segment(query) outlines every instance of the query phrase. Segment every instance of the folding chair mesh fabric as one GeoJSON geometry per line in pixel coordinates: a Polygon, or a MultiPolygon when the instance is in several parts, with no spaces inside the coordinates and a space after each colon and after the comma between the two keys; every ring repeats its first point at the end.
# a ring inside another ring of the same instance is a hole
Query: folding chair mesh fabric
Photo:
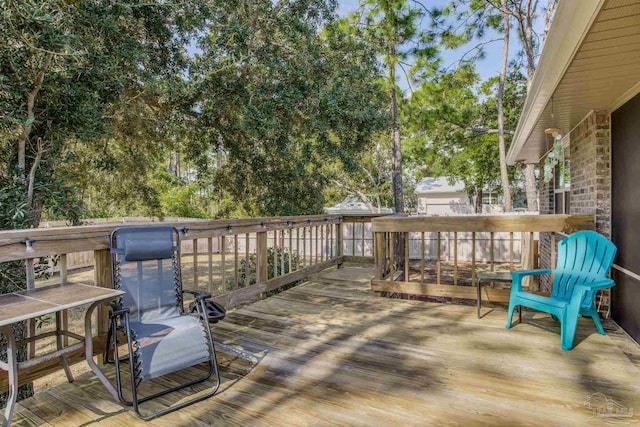
{"type": "Polygon", "coordinates": [[[170,227],[132,227],[118,230],[116,236],[116,247],[114,251],[118,254],[116,269],[116,286],[127,292],[122,298],[123,306],[131,308],[129,323],[135,350],[136,374],[137,380],[146,380],[211,360],[210,349],[202,320],[198,315],[181,315],[182,294],[175,256],[174,228],[170,227]]]}

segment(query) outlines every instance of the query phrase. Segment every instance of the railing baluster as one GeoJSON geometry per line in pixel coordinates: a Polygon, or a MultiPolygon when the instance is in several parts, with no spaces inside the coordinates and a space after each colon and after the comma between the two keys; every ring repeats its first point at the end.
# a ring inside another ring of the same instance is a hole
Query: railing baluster
{"type": "Polygon", "coordinates": [[[476,279],[476,233],[472,231],[472,275],[471,279],[472,283],[471,286],[477,286],[476,279]]]}
{"type": "Polygon", "coordinates": [[[454,261],[453,270],[454,276],[453,281],[454,279],[454,285],[458,286],[458,233],[454,231],[454,261]]]}
{"type": "Polygon", "coordinates": [[[226,284],[226,250],[227,252],[226,243],[226,236],[222,236],[221,239],[221,249],[220,247],[221,255],[221,274],[222,290],[223,294],[227,289],[226,284]]]}
{"type": "Polygon", "coordinates": [[[238,236],[236,233],[234,236],[234,290],[238,289],[239,283],[238,271],[239,267],[238,241],[238,236]]]}
{"type": "Polygon", "coordinates": [[[314,260],[314,264],[317,264],[318,262],[319,241],[319,235],[318,237],[319,232],[317,224],[314,228],[315,228],[315,247],[314,260]]]}
{"type": "Polygon", "coordinates": [[[351,251],[351,255],[354,256],[356,255],[356,248],[355,243],[356,239],[355,236],[356,226],[356,222],[352,222],[351,225],[351,241],[352,245],[351,251]]]}
{"type": "Polygon", "coordinates": [[[281,275],[282,275],[286,274],[285,251],[285,231],[284,229],[280,231],[280,255],[281,275]]]}
{"type": "Polygon", "coordinates": [[[208,273],[208,288],[210,289],[210,293],[213,288],[213,239],[214,238],[211,237],[207,238],[207,251],[208,273]]]}
{"type": "Polygon", "coordinates": [[[273,278],[278,277],[278,231],[274,229],[273,250],[273,278]]]}
{"type": "Polygon", "coordinates": [[[361,256],[364,257],[365,255],[365,224],[363,220],[361,223],[361,246],[362,244],[361,251],[361,256]]]}
{"type": "Polygon", "coordinates": [[[324,225],[319,225],[320,231],[320,262],[322,263],[324,260],[325,250],[324,246],[325,238],[325,229],[324,225]]]}
{"type": "Polygon", "coordinates": [[[437,235],[436,266],[436,282],[439,286],[441,283],[441,232],[439,231],[438,230],[437,235]]]}
{"type": "MultiPolygon", "coordinates": [[[[404,233],[404,273],[405,281],[410,281],[409,272],[409,255],[410,237],[410,233],[406,232],[408,233],[404,233]]],[[[364,222],[363,225],[364,227],[364,222]]]]}
{"type": "Polygon", "coordinates": [[[293,236],[292,229],[288,229],[289,241],[289,258],[288,260],[289,272],[293,272],[293,259],[292,240],[293,236]]]}
{"type": "Polygon", "coordinates": [[[296,270],[299,270],[301,261],[300,258],[301,253],[300,250],[300,228],[296,228],[296,251],[297,259],[296,266],[296,270]]]}
{"type": "Polygon", "coordinates": [[[306,227],[304,227],[302,228],[303,232],[302,234],[303,236],[303,259],[302,264],[303,262],[303,268],[306,268],[307,264],[307,250],[306,235],[306,231],[307,233],[306,227]]]}
{"type": "Polygon", "coordinates": [[[494,231],[490,232],[490,271],[493,272],[495,271],[494,260],[494,231]]]}
{"type": "Polygon", "coordinates": [[[509,250],[509,260],[510,270],[513,270],[514,256],[514,233],[510,231],[509,250]]]}
{"type": "MultiPolygon", "coordinates": [[[[35,288],[35,259],[30,258],[25,260],[26,278],[26,285],[28,290],[31,290],[35,288]]],[[[29,337],[32,337],[36,335],[35,319],[29,319],[28,324],[29,329],[28,334],[29,337]]],[[[36,354],[35,349],[35,341],[29,342],[29,358],[34,358],[36,354]]]]}
{"type": "Polygon", "coordinates": [[[193,288],[196,289],[198,288],[198,281],[199,283],[198,276],[198,241],[197,239],[193,239],[193,247],[192,251],[193,261],[193,288]]]}
{"type": "Polygon", "coordinates": [[[250,285],[250,279],[249,275],[250,273],[249,269],[250,259],[250,234],[246,232],[245,237],[245,287],[251,286],[250,285]]]}
{"type": "Polygon", "coordinates": [[[421,276],[420,280],[421,284],[424,283],[425,262],[425,232],[421,232],[420,246],[421,250],[421,276]]]}
{"type": "Polygon", "coordinates": [[[556,259],[556,233],[552,232],[550,237],[551,239],[550,246],[551,244],[551,255],[550,253],[551,261],[551,266],[550,264],[551,269],[555,269],[557,260],[556,259]]]}
{"type": "MultiPolygon", "coordinates": [[[[60,275],[60,285],[66,285],[68,281],[68,259],[66,254],[62,254],[59,259],[58,264],[60,275]]],[[[61,313],[61,328],[64,330],[68,330],[68,310],[63,310],[61,313]]],[[[68,336],[64,335],[62,339],[62,343],[64,346],[68,346],[69,340],[68,336]]]]}
{"type": "Polygon", "coordinates": [[[391,280],[393,280],[393,276],[395,272],[395,242],[397,235],[397,233],[390,233],[389,232],[390,236],[389,240],[390,244],[389,254],[390,258],[390,266],[389,264],[390,276],[391,280]]]}

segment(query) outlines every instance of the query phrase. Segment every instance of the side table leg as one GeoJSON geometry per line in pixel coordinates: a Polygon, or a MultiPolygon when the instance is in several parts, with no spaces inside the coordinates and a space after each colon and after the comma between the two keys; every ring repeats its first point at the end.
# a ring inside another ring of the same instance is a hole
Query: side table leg
{"type": "Polygon", "coordinates": [[[116,400],[120,400],[116,389],[93,359],[93,355],[92,326],[91,317],[94,310],[102,302],[97,302],[92,304],[87,311],[85,318],[85,350],[86,360],[90,368],[97,377],[116,400]]]}
{"type": "MultiPolygon", "coordinates": [[[[63,347],[62,326],[61,328],[62,320],[62,312],[56,312],[55,316],[56,320],[56,341],[57,349],[61,350],[63,347]]],[[[62,366],[65,372],[68,382],[72,383],[74,380],[67,358],[63,354],[60,358],[62,366]]]]}
{"type": "Polygon", "coordinates": [[[7,400],[2,426],[7,427],[11,425],[11,420],[17,397],[18,383],[18,379],[17,348],[14,334],[10,326],[0,327],[0,332],[5,335],[7,342],[7,363],[2,363],[2,368],[7,370],[8,374],[9,388],[9,393],[7,400]]]}

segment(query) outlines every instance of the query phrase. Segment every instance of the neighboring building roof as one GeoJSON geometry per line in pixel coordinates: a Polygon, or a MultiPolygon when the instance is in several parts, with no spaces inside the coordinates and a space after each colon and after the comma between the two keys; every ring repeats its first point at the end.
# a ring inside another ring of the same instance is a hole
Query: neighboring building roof
{"type": "Polygon", "coordinates": [[[551,142],[544,132],[545,128],[558,127],[567,135],[591,110],[614,110],[639,92],[640,70],[640,4],[635,0],[561,0],[559,4],[532,81],[507,159],[509,164],[521,161],[537,163],[548,150],[551,142]],[[552,121],[552,103],[554,116],[552,121]]]}
{"type": "Polygon", "coordinates": [[[442,193],[447,193],[464,192],[465,186],[462,181],[457,180],[452,184],[449,183],[449,179],[445,177],[424,177],[417,184],[415,190],[417,194],[442,193]]]}
{"type": "Polygon", "coordinates": [[[385,207],[380,208],[380,212],[373,212],[358,198],[354,196],[350,196],[341,202],[333,206],[325,208],[325,212],[332,214],[360,214],[383,213],[393,213],[393,209],[385,207]]]}

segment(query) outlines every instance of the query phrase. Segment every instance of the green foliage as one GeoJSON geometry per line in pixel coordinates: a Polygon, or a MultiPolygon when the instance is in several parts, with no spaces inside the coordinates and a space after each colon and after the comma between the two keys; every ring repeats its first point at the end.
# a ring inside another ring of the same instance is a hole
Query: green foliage
{"type": "MultiPolygon", "coordinates": [[[[497,79],[481,82],[472,64],[464,64],[453,71],[443,73],[436,78],[426,82],[416,89],[402,112],[403,121],[406,125],[406,133],[412,136],[405,141],[405,152],[410,167],[420,176],[445,176],[453,180],[462,180],[468,192],[473,195],[487,188],[495,189],[499,187],[500,169],[496,129],[497,125],[496,99],[497,79]]],[[[507,80],[504,98],[505,127],[514,130],[526,92],[526,81],[518,71],[512,71],[507,80]]],[[[509,171],[512,175],[517,172],[513,169],[509,171]]],[[[509,134],[506,143],[510,142],[509,134]]]]}
{"type": "Polygon", "coordinates": [[[197,160],[200,175],[209,175],[220,202],[218,216],[247,215],[253,216],[321,213],[324,203],[322,194],[327,182],[323,169],[326,159],[348,159],[368,146],[372,135],[385,119],[380,107],[385,100],[378,81],[379,75],[374,52],[333,20],[334,1],[309,1],[290,3],[261,0],[226,4],[216,11],[216,21],[198,41],[202,53],[196,56],[190,71],[192,101],[199,113],[190,128],[193,133],[185,147],[189,157],[197,160]],[[208,159],[211,153],[221,149],[226,156],[220,168],[211,168],[208,159]]]}

